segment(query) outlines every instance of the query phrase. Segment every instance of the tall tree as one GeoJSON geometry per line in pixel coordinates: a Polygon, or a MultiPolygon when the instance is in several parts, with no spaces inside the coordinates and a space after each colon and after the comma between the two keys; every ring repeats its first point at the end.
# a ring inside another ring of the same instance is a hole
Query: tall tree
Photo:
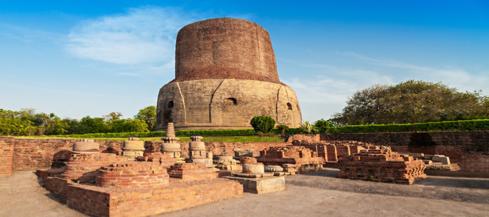
{"type": "Polygon", "coordinates": [[[149,106],[139,110],[139,112],[135,115],[135,119],[141,120],[145,122],[146,122],[147,125],[149,130],[154,130],[156,126],[156,107],[154,106],[149,106]]]}

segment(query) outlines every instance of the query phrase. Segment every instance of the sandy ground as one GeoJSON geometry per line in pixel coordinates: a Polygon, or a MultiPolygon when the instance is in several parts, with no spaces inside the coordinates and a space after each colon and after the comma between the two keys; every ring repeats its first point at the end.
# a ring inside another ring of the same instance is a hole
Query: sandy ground
{"type": "MultiPolygon", "coordinates": [[[[326,176],[303,176],[287,177],[288,186],[286,191],[262,195],[246,194],[241,198],[219,202],[158,216],[189,217],[194,216],[198,217],[207,216],[219,217],[242,216],[272,217],[277,216],[346,216],[350,217],[363,216],[457,216],[489,216],[489,203],[485,203],[489,197],[489,180],[485,179],[455,180],[451,181],[444,179],[440,181],[430,179],[419,185],[396,188],[398,185],[366,182],[338,179],[326,176]],[[429,198],[431,194],[429,189],[436,191],[439,188],[450,188],[449,193],[441,194],[445,196],[459,193],[468,197],[456,198],[455,200],[467,200],[473,202],[465,202],[450,200],[444,200],[429,198]],[[386,195],[372,190],[379,188],[393,189],[402,193],[407,189],[418,193],[411,197],[386,195]],[[356,190],[371,192],[371,193],[357,193],[356,190]],[[427,198],[423,195],[422,191],[428,191],[427,198]],[[340,190],[349,186],[350,191],[340,190]],[[338,190],[330,190],[332,187],[338,190]]],[[[61,216],[71,217],[84,216],[47,196],[48,192],[37,184],[35,176],[32,172],[17,172],[14,176],[0,179],[0,216],[38,216],[42,217],[61,216]]]]}

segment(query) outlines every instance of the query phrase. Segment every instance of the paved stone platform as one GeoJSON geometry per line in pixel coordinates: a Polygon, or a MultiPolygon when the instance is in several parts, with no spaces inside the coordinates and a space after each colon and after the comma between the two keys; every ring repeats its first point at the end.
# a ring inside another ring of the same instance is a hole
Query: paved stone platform
{"type": "MultiPolygon", "coordinates": [[[[489,204],[480,200],[476,203],[424,198],[420,197],[393,196],[377,193],[369,194],[338,190],[327,190],[324,183],[336,179],[328,176],[319,176],[301,175],[287,178],[287,190],[285,191],[260,195],[248,194],[241,198],[214,203],[158,216],[180,217],[187,216],[191,217],[212,216],[216,217],[241,216],[271,217],[278,216],[346,216],[350,217],[371,216],[428,216],[432,217],[441,216],[445,217],[456,216],[486,216],[489,212],[489,204]],[[294,180],[302,180],[306,183],[298,183],[294,180]]],[[[46,195],[48,192],[37,184],[35,175],[31,172],[17,172],[11,177],[0,177],[0,216],[43,216],[51,217],[58,216],[75,217],[84,215],[72,210],[46,195]]],[[[435,179],[426,181],[412,186],[418,186],[422,185],[434,189],[438,187],[446,187],[451,189],[454,193],[473,190],[480,192],[482,198],[489,198],[489,179],[447,180],[439,180],[435,179]]],[[[390,185],[394,184],[377,183],[361,181],[352,181],[358,187],[362,189],[370,189],[371,184],[390,185]]],[[[351,180],[338,179],[352,187],[351,180]]]]}

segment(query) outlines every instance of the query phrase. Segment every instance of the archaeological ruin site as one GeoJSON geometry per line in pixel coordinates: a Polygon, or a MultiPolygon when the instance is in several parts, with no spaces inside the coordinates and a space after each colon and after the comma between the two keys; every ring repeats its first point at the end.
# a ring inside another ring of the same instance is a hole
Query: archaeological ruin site
{"type": "MultiPolygon", "coordinates": [[[[157,101],[157,126],[165,131],[166,136],[158,140],[147,141],[134,137],[125,140],[61,139],[41,139],[0,137],[0,186],[7,186],[8,179],[20,174],[36,176],[37,195],[43,200],[53,200],[59,212],[48,216],[81,216],[130,217],[147,216],[328,216],[331,210],[343,209],[347,216],[363,216],[361,207],[372,206],[376,209],[385,209],[384,216],[423,215],[423,212],[448,213],[438,203],[451,209],[470,210],[459,216],[489,216],[489,155],[474,150],[489,143],[489,135],[486,131],[460,132],[420,132],[380,134],[305,134],[285,135],[282,142],[206,142],[201,134],[177,138],[177,131],[192,129],[233,129],[250,128],[250,119],[258,115],[266,115],[291,128],[299,126],[302,122],[300,105],[294,90],[280,81],[269,33],[257,24],[242,19],[221,18],[201,21],[187,25],[180,30],[176,39],[175,78],[160,89],[157,101]],[[430,146],[411,142],[420,137],[429,138],[430,146]],[[408,204],[399,211],[393,211],[400,204],[408,204]],[[65,210],[76,211],[70,214],[65,210]]],[[[5,190],[2,201],[9,201],[22,193],[5,190]]],[[[28,195],[23,200],[29,201],[28,195]]]]}

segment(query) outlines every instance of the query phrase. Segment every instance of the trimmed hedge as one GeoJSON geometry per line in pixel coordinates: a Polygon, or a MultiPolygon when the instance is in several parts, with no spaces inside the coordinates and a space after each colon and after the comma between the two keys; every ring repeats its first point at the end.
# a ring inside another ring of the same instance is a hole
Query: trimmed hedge
{"type": "MultiPolygon", "coordinates": [[[[327,132],[332,133],[360,133],[383,132],[409,132],[432,131],[460,131],[483,130],[489,130],[489,119],[478,119],[476,120],[444,121],[440,122],[415,123],[399,124],[382,124],[360,125],[349,125],[332,128],[327,132]]],[[[176,135],[180,137],[189,137],[194,135],[207,136],[254,136],[258,134],[252,129],[241,129],[237,130],[177,130],[176,135]]],[[[116,138],[139,137],[161,137],[165,136],[165,131],[154,131],[152,132],[134,132],[112,133],[70,134],[72,135],[57,135],[61,137],[84,138],[116,138]]],[[[290,135],[303,133],[302,128],[289,128],[286,133],[290,135]]],[[[281,131],[279,129],[273,129],[271,134],[280,135],[281,131]]]]}
{"type": "Polygon", "coordinates": [[[164,131],[154,131],[150,132],[130,132],[110,133],[98,133],[78,134],[77,134],[56,135],[57,137],[61,137],[82,138],[118,138],[139,137],[162,137],[165,135],[164,131]]]}
{"type": "MultiPolygon", "coordinates": [[[[165,131],[153,131],[151,132],[133,132],[111,133],[98,133],[82,134],[78,134],[56,135],[60,137],[85,138],[114,138],[137,137],[162,137],[166,135],[165,131]]],[[[176,135],[180,137],[189,137],[194,135],[207,136],[252,136],[257,135],[253,129],[241,129],[239,130],[177,130],[176,135]]],[[[277,133],[274,132],[274,134],[279,134],[277,133]]]]}
{"type": "Polygon", "coordinates": [[[483,130],[489,130],[489,119],[478,119],[474,120],[466,120],[452,121],[434,122],[418,123],[396,124],[382,124],[360,125],[348,125],[335,128],[332,129],[332,133],[359,133],[382,132],[408,132],[431,131],[442,131],[453,130],[460,131],[483,130]]]}

